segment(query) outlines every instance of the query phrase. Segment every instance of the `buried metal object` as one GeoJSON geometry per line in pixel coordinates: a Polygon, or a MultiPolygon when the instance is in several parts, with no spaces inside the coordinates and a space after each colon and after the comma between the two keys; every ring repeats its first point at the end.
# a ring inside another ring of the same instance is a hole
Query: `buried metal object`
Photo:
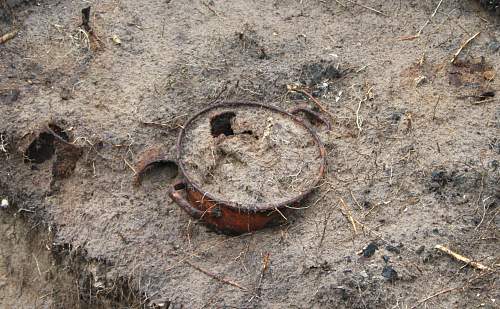
{"type": "MultiPolygon", "coordinates": [[[[178,136],[176,160],[181,176],[168,188],[168,193],[172,200],[193,217],[202,220],[208,225],[223,233],[238,234],[258,230],[281,218],[290,209],[300,207],[299,203],[317,187],[325,172],[326,160],[326,151],[316,132],[300,118],[294,115],[302,111],[310,118],[324,123],[329,130],[329,123],[316,113],[304,108],[300,108],[287,112],[278,108],[255,103],[239,103],[235,102],[215,105],[207,108],[196,114],[185,123],[178,136]],[[278,179],[266,179],[270,170],[279,173],[282,167],[288,171],[299,169],[292,180],[294,189],[289,189],[292,185],[286,178],[278,179]],[[271,159],[269,164],[245,152],[250,143],[259,149],[259,153],[271,159]],[[224,170],[223,176],[214,176],[218,170],[224,170]],[[220,182],[220,187],[213,187],[216,181],[220,182]],[[291,148],[290,157],[288,154],[286,146],[291,148]],[[204,155],[211,160],[201,160],[204,155]],[[202,143],[211,146],[203,148],[202,143]],[[257,161],[247,160],[243,158],[251,158],[257,161]],[[275,192],[266,192],[274,188],[275,192]],[[282,186],[283,192],[279,191],[282,186]],[[253,121],[253,125],[248,124],[253,121]]],[[[151,165],[163,162],[173,162],[155,151],[149,151],[137,165],[136,182],[151,165]]]]}

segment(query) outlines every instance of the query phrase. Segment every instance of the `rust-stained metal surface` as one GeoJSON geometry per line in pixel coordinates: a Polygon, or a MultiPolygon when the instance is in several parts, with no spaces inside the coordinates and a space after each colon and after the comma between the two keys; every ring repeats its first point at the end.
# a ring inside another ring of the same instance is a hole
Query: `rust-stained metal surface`
{"type": "MultiPolygon", "coordinates": [[[[243,103],[235,102],[215,105],[203,110],[189,119],[180,131],[177,143],[177,156],[176,160],[183,178],[169,188],[169,196],[190,215],[202,220],[219,231],[231,233],[243,233],[257,230],[263,228],[276,219],[282,217],[288,206],[297,206],[318,184],[324,174],[326,164],[325,159],[326,151],[321,141],[313,129],[304,123],[301,119],[294,115],[278,108],[255,103],[243,103]],[[288,117],[308,131],[318,150],[320,166],[313,184],[305,191],[288,200],[278,203],[270,203],[255,205],[244,205],[215,198],[211,193],[204,190],[202,186],[195,183],[187,176],[186,168],[183,163],[183,155],[182,151],[186,133],[185,128],[189,128],[189,124],[200,115],[207,113],[216,108],[232,108],[236,109],[249,106],[261,108],[288,117]],[[182,192],[186,192],[186,198],[182,192]]],[[[302,109],[292,111],[295,113],[301,111],[315,117],[317,113],[302,109]]],[[[329,123],[322,118],[317,117],[321,121],[329,127],[329,123]]],[[[147,165],[148,160],[143,163],[147,165]]]]}

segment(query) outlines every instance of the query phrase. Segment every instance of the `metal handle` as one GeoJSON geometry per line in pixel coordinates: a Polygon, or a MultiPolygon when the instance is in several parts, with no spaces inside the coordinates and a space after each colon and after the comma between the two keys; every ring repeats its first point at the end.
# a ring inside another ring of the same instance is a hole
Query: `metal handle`
{"type": "Polygon", "coordinates": [[[201,211],[192,206],[183,196],[181,193],[181,191],[186,189],[187,186],[185,180],[179,180],[170,187],[168,191],[168,194],[172,200],[176,203],[190,215],[196,219],[200,219],[205,213],[201,211]]]}
{"type": "MultiPolygon", "coordinates": [[[[156,164],[173,164],[178,169],[178,165],[176,161],[168,158],[162,151],[159,147],[152,147],[143,152],[140,156],[138,161],[135,165],[134,169],[135,173],[134,180],[134,185],[138,186],[141,184],[142,178],[146,171],[152,166],[156,164]]],[[[177,170],[176,174],[180,173],[177,170]]]]}
{"type": "Polygon", "coordinates": [[[293,108],[288,112],[295,115],[299,113],[299,112],[303,112],[315,118],[321,122],[326,126],[328,131],[332,130],[331,129],[331,125],[330,122],[321,115],[318,113],[312,110],[307,107],[299,106],[293,108]]]}

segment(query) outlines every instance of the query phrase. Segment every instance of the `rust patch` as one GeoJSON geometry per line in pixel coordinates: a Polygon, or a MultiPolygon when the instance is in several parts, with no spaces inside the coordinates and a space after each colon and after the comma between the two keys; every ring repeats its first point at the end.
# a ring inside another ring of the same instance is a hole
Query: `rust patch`
{"type": "Polygon", "coordinates": [[[495,91],[491,89],[490,83],[495,77],[495,72],[491,65],[487,63],[484,57],[474,59],[458,60],[452,65],[450,65],[447,72],[448,76],[449,84],[464,90],[464,93],[459,96],[462,98],[472,98],[478,101],[481,101],[491,97],[495,96],[495,91]]]}
{"type": "Polygon", "coordinates": [[[413,64],[409,67],[401,72],[401,86],[418,86],[424,81],[433,81],[435,78],[439,70],[439,66],[428,62],[424,59],[420,61],[413,64]]]}
{"type": "Polygon", "coordinates": [[[479,86],[483,85],[485,81],[493,79],[495,74],[492,67],[486,63],[485,59],[486,58],[482,57],[478,59],[458,60],[454,64],[449,67],[448,72],[448,76],[450,84],[457,87],[464,86],[479,86]]]}

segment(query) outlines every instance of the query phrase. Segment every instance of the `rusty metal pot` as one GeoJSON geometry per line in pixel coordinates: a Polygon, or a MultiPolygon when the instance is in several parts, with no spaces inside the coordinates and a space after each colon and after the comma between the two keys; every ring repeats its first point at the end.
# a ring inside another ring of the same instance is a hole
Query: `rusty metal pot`
{"type": "MultiPolygon", "coordinates": [[[[201,111],[186,122],[179,133],[177,144],[177,157],[175,161],[178,165],[180,172],[180,178],[169,188],[168,193],[172,200],[193,217],[202,220],[207,224],[219,231],[226,233],[237,234],[254,231],[263,228],[276,219],[281,218],[289,206],[300,207],[299,202],[312,192],[324,175],[326,163],[325,157],[326,153],[325,148],[314,130],[295,115],[300,112],[304,113],[324,123],[329,128],[328,122],[315,112],[303,107],[299,107],[287,112],[278,108],[254,103],[240,103],[234,102],[220,104],[209,107],[201,111]],[[190,124],[201,116],[217,108],[228,108],[236,110],[243,107],[253,107],[279,114],[293,120],[293,123],[305,129],[312,140],[317,151],[319,166],[312,184],[295,196],[283,202],[252,205],[242,205],[230,200],[222,200],[203,189],[203,184],[198,184],[190,178],[184,161],[182,148],[186,142],[186,130],[190,129],[190,124]]],[[[154,155],[142,165],[141,170],[152,163],[171,160],[162,159],[161,155],[154,155]]]]}

